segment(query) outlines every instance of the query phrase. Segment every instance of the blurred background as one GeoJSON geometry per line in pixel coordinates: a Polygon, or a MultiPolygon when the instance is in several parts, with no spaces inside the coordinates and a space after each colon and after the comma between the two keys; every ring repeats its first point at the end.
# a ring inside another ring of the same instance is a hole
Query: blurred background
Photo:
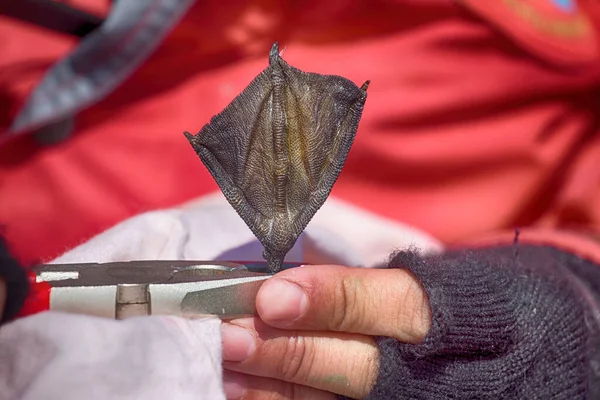
{"type": "Polygon", "coordinates": [[[183,131],[196,132],[231,101],[268,63],[268,49],[277,40],[287,62],[304,71],[341,75],[359,84],[371,79],[367,102],[353,148],[331,195],[377,215],[421,229],[448,245],[521,226],[584,232],[600,238],[600,50],[598,31],[600,8],[595,1],[539,0],[470,1],[438,0],[228,0],[147,0],[34,2],[20,0],[0,3],[0,227],[17,256],[27,263],[51,259],[117,223],[142,212],[179,205],[219,190],[183,135],[183,131]]]}

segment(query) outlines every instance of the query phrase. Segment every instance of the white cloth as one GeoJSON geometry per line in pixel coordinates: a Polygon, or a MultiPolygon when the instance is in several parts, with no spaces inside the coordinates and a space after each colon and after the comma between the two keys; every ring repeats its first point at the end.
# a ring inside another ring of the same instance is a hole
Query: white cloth
{"type": "Polygon", "coordinates": [[[73,399],[224,399],[221,382],[219,334],[219,320],[213,319],[191,321],[168,317],[151,317],[137,318],[121,321],[57,313],[45,313],[26,318],[0,329],[0,399],[50,400],[73,399]]]}
{"type": "MultiPolygon", "coordinates": [[[[153,316],[117,321],[92,317],[48,312],[16,321],[0,329],[0,400],[25,399],[152,399],[224,399],[221,381],[221,355],[220,320],[210,317],[197,320],[153,316]]],[[[174,209],[146,213],[127,220],[56,259],[56,263],[186,259],[205,260],[261,260],[262,247],[219,192],[174,209]]],[[[316,215],[287,257],[288,262],[333,263],[368,267],[386,262],[391,251],[409,246],[427,252],[438,252],[441,248],[439,243],[424,233],[406,226],[386,220],[337,200],[330,198],[316,215]]]]}

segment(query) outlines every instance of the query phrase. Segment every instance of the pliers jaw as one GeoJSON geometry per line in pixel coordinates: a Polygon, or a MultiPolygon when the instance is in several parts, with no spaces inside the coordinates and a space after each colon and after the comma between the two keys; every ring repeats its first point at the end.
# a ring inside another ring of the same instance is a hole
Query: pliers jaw
{"type": "MultiPolygon", "coordinates": [[[[204,315],[215,315],[223,319],[256,315],[255,298],[264,281],[271,277],[264,263],[211,262],[204,261],[131,261],[97,264],[92,263],[72,264],[52,264],[40,265],[32,269],[32,295],[21,316],[45,310],[49,310],[120,319],[146,315],[171,315],[195,318],[204,315]]],[[[299,264],[285,264],[286,269],[299,264]]]]}

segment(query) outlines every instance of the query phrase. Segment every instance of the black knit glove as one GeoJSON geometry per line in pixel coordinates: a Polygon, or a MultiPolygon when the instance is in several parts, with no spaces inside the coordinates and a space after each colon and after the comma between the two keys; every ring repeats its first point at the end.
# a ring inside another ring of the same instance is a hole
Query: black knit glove
{"type": "Polygon", "coordinates": [[[4,241],[0,236],[0,277],[6,285],[6,300],[2,314],[0,320],[0,325],[12,319],[20,310],[27,296],[29,287],[25,270],[21,266],[10,254],[4,241]]]}
{"type": "Polygon", "coordinates": [[[432,329],[421,345],[404,344],[389,338],[377,338],[382,356],[378,380],[367,400],[427,399],[600,399],[600,315],[599,308],[600,282],[600,266],[548,247],[518,246],[498,248],[446,254],[439,257],[422,259],[413,253],[405,252],[396,254],[389,267],[409,269],[421,280],[429,297],[433,319],[432,329]]]}

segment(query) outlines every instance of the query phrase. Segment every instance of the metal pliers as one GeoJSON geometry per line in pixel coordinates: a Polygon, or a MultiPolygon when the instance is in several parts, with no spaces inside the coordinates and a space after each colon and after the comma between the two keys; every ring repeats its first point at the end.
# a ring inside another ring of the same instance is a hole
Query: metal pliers
{"type": "MultiPolygon", "coordinates": [[[[151,315],[170,315],[194,318],[203,315],[215,315],[223,319],[255,315],[255,297],[262,284],[273,275],[267,272],[266,263],[247,263],[195,261],[129,261],[125,262],[69,264],[45,264],[32,268],[30,276],[31,291],[19,316],[24,316],[47,310],[57,311],[120,319],[134,316],[151,315]]],[[[286,264],[283,268],[290,268],[300,264],[286,264]]]]}

